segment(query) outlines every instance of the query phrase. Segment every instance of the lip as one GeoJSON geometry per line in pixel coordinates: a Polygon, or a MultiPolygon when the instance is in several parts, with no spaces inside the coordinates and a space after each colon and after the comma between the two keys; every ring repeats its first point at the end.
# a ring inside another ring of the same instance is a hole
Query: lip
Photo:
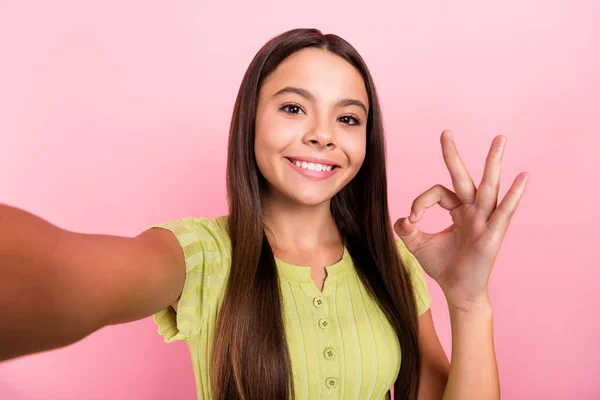
{"type": "MultiPolygon", "coordinates": [[[[305,177],[310,178],[316,180],[323,180],[327,179],[337,172],[337,170],[340,168],[337,166],[330,171],[312,171],[296,166],[291,160],[291,159],[286,157],[285,160],[287,164],[297,172],[305,177]]],[[[317,161],[311,161],[314,160],[320,160],[316,158],[311,158],[303,157],[302,160],[308,162],[320,163],[317,161]]],[[[327,164],[327,160],[321,159],[321,163],[324,163],[328,165],[336,165],[334,164],[327,164]]]]}
{"type": "Polygon", "coordinates": [[[324,165],[329,165],[337,167],[339,167],[339,165],[334,162],[330,160],[312,157],[295,156],[291,156],[289,157],[285,157],[288,158],[291,162],[292,158],[294,160],[309,162],[314,163],[318,163],[324,165]]]}

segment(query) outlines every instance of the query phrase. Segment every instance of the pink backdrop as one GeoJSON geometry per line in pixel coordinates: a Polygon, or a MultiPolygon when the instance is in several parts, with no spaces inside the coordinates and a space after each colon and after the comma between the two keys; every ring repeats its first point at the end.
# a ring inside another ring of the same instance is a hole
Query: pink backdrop
{"type": "MultiPolygon", "coordinates": [[[[501,197],[519,172],[528,170],[533,176],[506,238],[493,273],[490,290],[495,310],[495,339],[504,399],[597,399],[600,395],[597,343],[600,256],[597,249],[600,197],[598,171],[600,88],[599,3],[594,1],[460,2],[270,2],[261,0],[230,5],[216,2],[80,1],[59,0],[51,2],[0,2],[0,202],[22,207],[70,230],[133,236],[150,224],[190,216],[214,216],[226,212],[225,171],[228,124],[239,82],[253,55],[272,36],[295,27],[314,27],[341,35],[357,47],[372,70],[381,97],[387,131],[391,214],[396,218],[407,215],[413,198],[436,183],[452,186],[441,156],[439,136],[444,128],[453,128],[460,152],[478,185],[491,139],[500,132],[508,136],[502,179],[501,197]],[[203,172],[193,183],[185,174],[191,166],[203,172]]],[[[193,373],[185,343],[165,345],[150,317],[134,323],[102,329],[73,346],[0,364],[0,399],[194,399],[193,373]]],[[[450,324],[444,297],[435,283],[429,278],[435,324],[447,354],[451,351],[450,324]]],[[[443,229],[451,219],[438,208],[429,210],[421,227],[431,231],[443,229]]]]}

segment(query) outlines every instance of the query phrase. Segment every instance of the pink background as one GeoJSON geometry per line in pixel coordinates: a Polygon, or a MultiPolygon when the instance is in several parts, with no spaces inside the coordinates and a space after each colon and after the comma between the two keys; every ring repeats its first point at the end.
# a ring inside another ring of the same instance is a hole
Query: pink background
{"type": "MultiPolygon", "coordinates": [[[[390,201],[393,218],[406,216],[414,198],[437,182],[452,187],[441,156],[439,136],[444,128],[452,128],[462,155],[478,185],[492,137],[503,132],[508,138],[502,173],[501,198],[519,172],[529,171],[533,177],[512,223],[493,272],[490,289],[495,311],[495,340],[504,399],[592,399],[600,397],[598,344],[600,258],[598,254],[599,192],[598,168],[600,91],[599,2],[591,1],[431,2],[316,2],[239,2],[235,5],[187,1],[107,1],[85,2],[63,0],[50,2],[0,1],[0,202],[22,207],[64,228],[85,232],[134,235],[152,223],[192,216],[215,216],[226,212],[225,171],[228,125],[239,83],[253,55],[270,37],[295,27],[313,27],[344,37],[359,50],[372,70],[382,100],[388,140],[390,201]]],[[[185,343],[165,345],[150,317],[133,323],[105,328],[72,346],[0,364],[0,399],[194,399],[193,373],[185,343]]],[[[446,302],[435,282],[428,278],[436,327],[448,355],[452,348],[446,302]]],[[[447,212],[437,207],[427,212],[422,229],[440,231],[450,222],[447,212]]]]}

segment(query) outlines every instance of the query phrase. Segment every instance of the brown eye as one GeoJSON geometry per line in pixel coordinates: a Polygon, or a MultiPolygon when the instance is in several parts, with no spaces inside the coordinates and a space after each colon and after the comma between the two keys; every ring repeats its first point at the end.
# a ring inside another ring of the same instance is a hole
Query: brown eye
{"type": "Polygon", "coordinates": [[[299,105],[293,104],[287,104],[281,107],[281,109],[287,113],[292,114],[298,114],[301,112],[303,112],[301,107],[299,105]]]}
{"type": "Polygon", "coordinates": [[[341,122],[342,122],[348,125],[360,125],[361,121],[358,119],[354,117],[350,116],[344,116],[340,117],[341,122]],[[351,124],[350,121],[353,121],[351,124]]]}

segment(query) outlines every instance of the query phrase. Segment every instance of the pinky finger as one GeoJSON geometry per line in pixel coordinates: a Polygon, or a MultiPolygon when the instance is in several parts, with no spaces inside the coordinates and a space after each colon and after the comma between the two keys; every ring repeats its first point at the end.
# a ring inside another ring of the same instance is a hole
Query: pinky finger
{"type": "Polygon", "coordinates": [[[491,229],[497,232],[506,232],[523,195],[530,175],[529,173],[523,173],[514,181],[507,193],[493,213],[488,223],[491,229]]]}

